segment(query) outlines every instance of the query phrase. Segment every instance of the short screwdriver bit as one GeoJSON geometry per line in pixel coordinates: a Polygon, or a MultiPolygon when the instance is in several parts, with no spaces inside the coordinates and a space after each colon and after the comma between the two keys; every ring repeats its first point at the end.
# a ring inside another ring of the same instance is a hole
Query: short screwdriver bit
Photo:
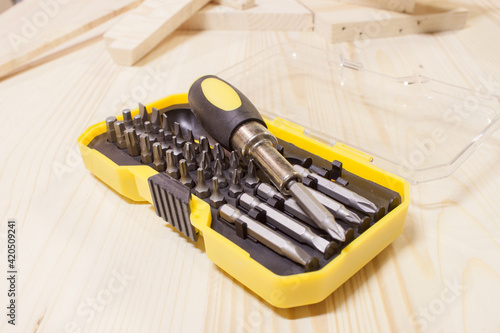
{"type": "Polygon", "coordinates": [[[114,124],[116,121],[117,120],[116,117],[112,116],[106,118],[106,122],[107,136],[108,142],[112,143],[116,142],[117,138],[116,139],[116,134],[114,126],[114,124]]]}
{"type": "Polygon", "coordinates": [[[165,140],[170,141],[172,140],[173,132],[169,122],[168,117],[166,113],[163,113],[161,118],[162,120],[162,129],[164,130],[165,140]]]}
{"type": "Polygon", "coordinates": [[[214,170],[214,178],[217,178],[218,183],[220,187],[221,188],[225,188],[228,186],[228,182],[226,176],[225,178],[224,172],[222,168],[222,164],[220,160],[218,158],[215,163],[214,170]]]}
{"type": "Polygon", "coordinates": [[[226,203],[225,197],[224,196],[220,191],[219,183],[216,177],[212,177],[212,194],[209,199],[210,206],[214,208],[218,208],[225,203],[226,203]]]}
{"type": "Polygon", "coordinates": [[[193,180],[189,174],[187,167],[186,160],[182,158],[179,162],[180,177],[179,181],[184,185],[191,189],[195,186],[194,180],[193,180]]]}
{"type": "Polygon", "coordinates": [[[125,133],[124,135],[125,130],[125,126],[123,121],[117,121],[114,123],[114,127],[117,140],[117,144],[120,149],[124,149],[128,147],[127,146],[125,138],[125,133]]]}
{"type": "Polygon", "coordinates": [[[178,164],[177,159],[172,149],[168,149],[166,152],[166,160],[167,166],[165,171],[166,173],[167,174],[175,179],[179,179],[180,175],[180,173],[179,169],[177,165],[178,164]]]}
{"type": "Polygon", "coordinates": [[[244,192],[243,186],[241,184],[240,178],[238,172],[233,172],[231,185],[229,189],[228,195],[233,198],[235,198],[239,195],[244,192]]]}
{"type": "Polygon", "coordinates": [[[140,151],[138,139],[135,129],[127,129],[125,132],[125,138],[128,151],[129,155],[132,156],[138,156],[140,153],[140,151]]]}
{"type": "Polygon", "coordinates": [[[144,164],[148,164],[152,163],[152,156],[150,143],[148,134],[143,134],[141,135],[140,136],[140,140],[141,158],[141,162],[144,164]]]}
{"type": "Polygon", "coordinates": [[[146,123],[145,122],[150,120],[149,117],[149,115],[147,111],[145,106],[143,104],[139,103],[139,114],[142,123],[146,123]]]}
{"type": "Polygon", "coordinates": [[[188,168],[189,171],[193,171],[197,169],[196,155],[195,150],[194,144],[188,141],[184,145],[184,152],[183,154],[187,164],[188,168]]]}
{"type": "Polygon", "coordinates": [[[163,156],[163,152],[161,143],[158,142],[153,144],[152,148],[153,154],[153,168],[157,171],[162,173],[165,169],[166,164],[164,159],[163,156]]]}
{"type": "Polygon", "coordinates": [[[200,198],[203,199],[207,198],[210,196],[211,192],[209,187],[206,183],[205,177],[204,175],[204,171],[202,168],[198,168],[197,171],[197,184],[195,188],[195,195],[200,198]]]}
{"type": "Polygon", "coordinates": [[[250,187],[253,188],[259,183],[259,179],[256,174],[256,169],[255,164],[253,159],[250,159],[250,160],[247,167],[247,174],[245,178],[245,185],[250,187]]]}
{"type": "Polygon", "coordinates": [[[133,119],[134,127],[138,135],[142,134],[144,131],[144,129],[141,117],[139,116],[141,115],[135,115],[133,119]]]}
{"type": "Polygon", "coordinates": [[[133,126],[133,122],[131,113],[130,109],[125,109],[122,111],[123,121],[124,125],[126,129],[133,126]]]}
{"type": "Polygon", "coordinates": [[[152,133],[157,134],[160,128],[160,114],[158,109],[154,107],[152,109],[151,115],[152,133]]]}

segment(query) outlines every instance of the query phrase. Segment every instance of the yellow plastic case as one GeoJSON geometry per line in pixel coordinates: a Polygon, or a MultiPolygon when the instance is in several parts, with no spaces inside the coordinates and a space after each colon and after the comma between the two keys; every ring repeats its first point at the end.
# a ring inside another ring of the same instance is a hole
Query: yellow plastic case
{"type": "MultiPolygon", "coordinates": [[[[342,160],[345,169],[361,177],[374,182],[400,194],[402,203],[346,246],[338,256],[320,270],[293,275],[283,276],[275,274],[250,257],[248,253],[211,228],[212,217],[209,205],[192,194],[189,205],[191,209],[190,220],[204,241],[207,255],[214,263],[272,305],[282,308],[287,308],[315,303],[323,300],[386,247],[402,232],[409,203],[409,186],[407,181],[372,165],[370,156],[342,144],[338,144],[333,147],[324,144],[304,135],[304,128],[279,118],[269,121],[265,119],[269,129],[276,137],[292,143],[298,147],[327,160],[342,160]]],[[[77,140],[86,167],[96,176],[119,193],[134,201],[152,203],[152,198],[148,184],[148,178],[159,173],[147,165],[119,166],[98,151],[88,147],[89,143],[97,136],[106,132],[105,121],[88,128],[77,140]]],[[[157,101],[146,106],[149,110],[153,107],[160,109],[173,105],[188,103],[187,94],[176,94],[157,101]]],[[[138,109],[134,109],[132,115],[138,114],[138,109]]],[[[117,120],[123,120],[120,115],[117,120]]]]}

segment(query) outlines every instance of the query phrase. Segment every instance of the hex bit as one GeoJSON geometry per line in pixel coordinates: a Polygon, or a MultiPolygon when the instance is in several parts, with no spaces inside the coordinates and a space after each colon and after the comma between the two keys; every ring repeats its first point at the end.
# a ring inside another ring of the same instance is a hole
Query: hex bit
{"type": "Polygon", "coordinates": [[[140,151],[138,139],[135,129],[129,129],[125,130],[125,137],[127,149],[130,156],[138,156],[140,153],[140,151]]]}
{"type": "Polygon", "coordinates": [[[224,196],[220,191],[219,183],[217,178],[213,176],[212,181],[212,194],[209,199],[209,203],[211,207],[215,208],[219,208],[222,204],[226,203],[225,197],[224,196]]]}
{"type": "Polygon", "coordinates": [[[155,143],[154,143],[152,147],[153,155],[153,168],[157,171],[162,173],[165,169],[165,161],[163,157],[163,152],[161,143],[157,142],[155,143]]]}
{"type": "Polygon", "coordinates": [[[204,199],[209,197],[211,193],[210,189],[206,183],[204,172],[203,168],[198,168],[197,171],[197,184],[195,188],[195,195],[202,199],[204,199]]]}
{"type": "Polygon", "coordinates": [[[116,121],[117,120],[116,117],[112,116],[108,117],[106,119],[107,138],[108,142],[113,143],[117,141],[115,127],[114,129],[114,124],[116,121]]]}
{"type": "Polygon", "coordinates": [[[186,160],[182,158],[179,162],[180,177],[179,181],[184,185],[191,189],[195,186],[194,180],[191,177],[187,168],[186,160]]]}
{"type": "Polygon", "coordinates": [[[178,162],[177,158],[174,153],[172,149],[168,149],[166,152],[166,162],[167,166],[165,171],[166,173],[167,174],[175,179],[179,179],[180,175],[180,172],[178,166],[177,167],[178,162]]]}
{"type": "Polygon", "coordinates": [[[127,146],[125,138],[125,133],[124,135],[125,130],[125,126],[123,121],[117,121],[114,123],[114,127],[117,140],[117,144],[120,149],[124,149],[128,147],[127,146]]]}

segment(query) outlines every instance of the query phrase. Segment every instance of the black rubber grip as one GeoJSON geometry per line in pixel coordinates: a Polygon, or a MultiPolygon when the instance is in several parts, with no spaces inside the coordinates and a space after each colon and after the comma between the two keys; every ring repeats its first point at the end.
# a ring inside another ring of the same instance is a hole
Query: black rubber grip
{"type": "Polygon", "coordinates": [[[225,148],[229,150],[234,150],[231,146],[231,138],[235,130],[244,123],[250,121],[256,121],[267,127],[262,117],[256,108],[244,94],[230,84],[214,75],[206,75],[196,80],[189,89],[188,96],[189,105],[206,131],[225,148]]]}

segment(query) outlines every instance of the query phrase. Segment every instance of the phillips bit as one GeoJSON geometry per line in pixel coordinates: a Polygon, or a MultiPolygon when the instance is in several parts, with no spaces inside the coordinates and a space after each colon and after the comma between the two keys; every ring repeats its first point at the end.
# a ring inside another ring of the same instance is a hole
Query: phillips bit
{"type": "Polygon", "coordinates": [[[200,153],[206,152],[209,163],[212,163],[213,161],[213,157],[210,145],[208,140],[205,136],[201,136],[199,140],[200,144],[199,145],[199,149],[200,153]]]}
{"type": "Polygon", "coordinates": [[[190,142],[186,142],[184,145],[184,152],[183,154],[187,164],[188,168],[189,171],[193,171],[197,169],[197,166],[195,152],[194,144],[190,142]]]}
{"type": "Polygon", "coordinates": [[[140,140],[141,158],[141,162],[145,164],[148,164],[152,163],[152,156],[150,142],[149,137],[147,134],[144,134],[140,135],[140,140]]]}
{"type": "Polygon", "coordinates": [[[116,132],[114,127],[114,123],[115,123],[117,119],[113,116],[111,116],[106,118],[107,137],[108,141],[108,142],[113,143],[117,141],[116,132]]]}
{"type": "Polygon", "coordinates": [[[212,178],[213,175],[211,167],[211,164],[208,157],[208,153],[205,151],[203,151],[200,163],[200,167],[203,169],[204,169],[206,179],[207,178],[212,178]]]}
{"type": "Polygon", "coordinates": [[[228,195],[233,198],[235,198],[239,195],[244,192],[243,186],[241,184],[240,177],[238,172],[233,172],[231,185],[229,189],[228,195]]]}
{"type": "Polygon", "coordinates": [[[181,147],[182,147],[179,143],[177,138],[174,134],[174,136],[172,136],[172,149],[177,158],[179,159],[183,157],[183,151],[181,147]]]}
{"type": "Polygon", "coordinates": [[[158,109],[153,107],[152,110],[151,115],[152,133],[157,134],[160,128],[160,114],[158,109]]]}
{"type": "Polygon", "coordinates": [[[228,186],[228,183],[227,178],[226,178],[222,169],[222,165],[220,160],[218,158],[215,163],[214,170],[214,178],[217,178],[218,183],[220,186],[220,188],[224,188],[228,186]]]}
{"type": "Polygon", "coordinates": [[[168,149],[166,152],[166,160],[167,166],[165,171],[166,173],[167,174],[175,179],[179,179],[180,175],[179,169],[177,165],[178,164],[177,159],[172,149],[168,149]]]}
{"type": "Polygon", "coordinates": [[[256,175],[256,171],[254,161],[255,160],[251,159],[250,160],[247,167],[247,174],[245,180],[245,185],[250,187],[253,188],[259,183],[259,179],[256,175]]]}
{"type": "Polygon", "coordinates": [[[329,258],[336,252],[338,245],[334,241],[330,242],[316,234],[308,227],[266,204],[259,201],[260,200],[248,194],[244,193],[238,198],[238,204],[248,211],[255,208],[258,208],[265,211],[266,220],[267,222],[297,241],[307,244],[324,254],[325,259],[329,258]]]}
{"type": "Polygon", "coordinates": [[[137,116],[134,116],[133,121],[135,130],[138,135],[142,134],[144,131],[144,129],[141,117],[139,115],[135,115],[137,116]]]}
{"type": "Polygon", "coordinates": [[[152,148],[153,154],[153,168],[157,171],[162,173],[165,169],[165,161],[163,157],[163,152],[161,143],[158,142],[153,144],[152,148]]]}
{"type": "Polygon", "coordinates": [[[261,243],[277,253],[305,267],[306,271],[311,271],[317,269],[319,265],[319,262],[317,258],[312,256],[301,248],[295,245],[285,237],[261,223],[256,221],[250,217],[242,214],[240,210],[228,204],[224,204],[219,209],[219,217],[232,224],[239,223],[246,224],[247,233],[261,243]]]}
{"type": "Polygon", "coordinates": [[[124,134],[125,130],[125,126],[123,121],[117,121],[114,123],[114,127],[117,140],[117,144],[120,149],[124,149],[128,147],[127,146],[124,134]]]}
{"type": "Polygon", "coordinates": [[[152,134],[152,126],[151,122],[147,121],[145,122],[144,123],[144,133],[148,134],[152,134]]]}
{"type": "Polygon", "coordinates": [[[214,208],[218,208],[226,202],[225,198],[220,191],[219,183],[216,177],[212,177],[212,194],[209,199],[210,206],[214,208]]]}
{"type": "Polygon", "coordinates": [[[191,129],[187,129],[187,132],[186,141],[192,143],[195,148],[195,153],[196,151],[196,144],[195,142],[193,133],[191,129]]]}
{"type": "Polygon", "coordinates": [[[139,149],[139,144],[137,135],[135,129],[127,129],[125,132],[125,137],[127,149],[130,156],[137,156],[140,154],[139,149]]]}
{"type": "Polygon", "coordinates": [[[173,131],[174,131],[173,135],[177,137],[177,141],[180,146],[182,147],[186,141],[182,133],[182,129],[179,123],[178,122],[174,122],[174,124],[173,131]]]}
{"type": "Polygon", "coordinates": [[[170,141],[172,140],[173,133],[167,116],[166,113],[163,113],[162,116],[162,129],[164,130],[165,140],[170,141]]]}
{"type": "MultiPolygon", "coordinates": [[[[262,183],[257,186],[255,193],[258,196],[266,200],[269,200],[276,197],[284,200],[284,210],[288,213],[313,226],[317,227],[316,223],[311,219],[297,203],[293,198],[286,198],[279,193],[278,191],[268,184],[262,183]]],[[[332,213],[334,217],[342,220],[350,224],[359,226],[362,222],[359,216],[349,210],[343,205],[317,191],[309,188],[309,190],[321,204],[322,204],[332,213]]]]}
{"type": "Polygon", "coordinates": [[[222,167],[224,170],[228,169],[229,165],[229,164],[225,155],[225,153],[224,148],[219,144],[221,143],[216,143],[214,146],[215,155],[215,159],[219,159],[221,161],[222,167]]]}
{"type": "Polygon", "coordinates": [[[197,171],[197,184],[195,188],[195,195],[200,198],[204,199],[209,197],[211,193],[210,189],[206,183],[204,172],[203,168],[198,168],[197,171]]]}
{"type": "Polygon", "coordinates": [[[318,175],[299,165],[294,165],[294,167],[304,178],[309,176],[317,179],[317,189],[323,193],[336,200],[348,206],[367,214],[372,214],[377,212],[377,208],[376,205],[367,199],[348,189],[318,175]]]}
{"type": "Polygon", "coordinates": [[[143,104],[139,103],[139,115],[141,119],[141,122],[144,123],[147,121],[149,121],[149,116],[147,112],[146,108],[143,104]]]}
{"type": "Polygon", "coordinates": [[[131,127],[133,126],[133,122],[131,113],[130,109],[125,109],[122,111],[123,121],[126,128],[131,127]]]}
{"type": "Polygon", "coordinates": [[[193,188],[195,184],[188,171],[186,161],[185,159],[181,159],[179,162],[180,177],[179,181],[184,185],[191,189],[193,188]]]}

